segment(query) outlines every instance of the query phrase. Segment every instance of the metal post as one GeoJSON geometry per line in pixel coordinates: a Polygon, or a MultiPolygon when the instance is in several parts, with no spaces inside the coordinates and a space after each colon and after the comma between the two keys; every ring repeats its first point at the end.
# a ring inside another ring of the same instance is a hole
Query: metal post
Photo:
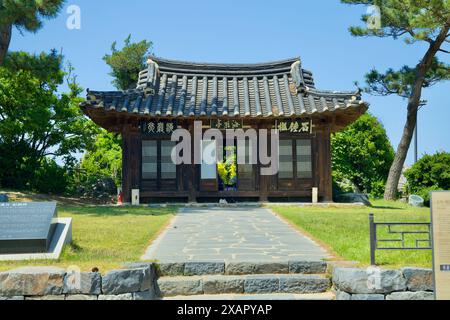
{"type": "Polygon", "coordinates": [[[370,237],[370,255],[371,265],[375,266],[376,264],[375,256],[376,244],[376,226],[374,220],[374,214],[372,213],[370,214],[369,215],[370,237]]]}
{"type": "Polygon", "coordinates": [[[418,124],[417,122],[419,121],[416,121],[416,125],[414,133],[414,148],[415,152],[414,157],[414,163],[417,163],[418,161],[418,124]]]}

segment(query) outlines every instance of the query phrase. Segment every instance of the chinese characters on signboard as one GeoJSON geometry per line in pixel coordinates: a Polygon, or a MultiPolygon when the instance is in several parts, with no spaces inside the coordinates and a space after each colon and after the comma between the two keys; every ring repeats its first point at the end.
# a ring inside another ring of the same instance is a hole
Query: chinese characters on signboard
{"type": "Polygon", "coordinates": [[[211,128],[214,129],[224,130],[231,129],[242,129],[243,127],[243,122],[238,120],[228,120],[214,119],[216,120],[211,120],[211,128]]]}
{"type": "Polygon", "coordinates": [[[277,121],[276,128],[277,129],[278,129],[280,133],[287,133],[285,132],[294,133],[312,133],[312,121],[310,120],[280,120],[282,121],[277,121]]]}
{"type": "Polygon", "coordinates": [[[176,121],[160,120],[153,120],[149,121],[143,121],[141,125],[141,129],[143,134],[147,135],[156,136],[163,136],[167,135],[170,136],[177,128],[177,126],[176,121]]]}

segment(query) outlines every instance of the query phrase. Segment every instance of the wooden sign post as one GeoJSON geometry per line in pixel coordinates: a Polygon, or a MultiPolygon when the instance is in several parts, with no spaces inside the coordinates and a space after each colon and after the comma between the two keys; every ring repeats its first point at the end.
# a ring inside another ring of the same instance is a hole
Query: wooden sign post
{"type": "Polygon", "coordinates": [[[433,264],[434,274],[435,294],[436,300],[450,300],[450,192],[432,192],[431,199],[431,217],[433,237],[433,264]]]}

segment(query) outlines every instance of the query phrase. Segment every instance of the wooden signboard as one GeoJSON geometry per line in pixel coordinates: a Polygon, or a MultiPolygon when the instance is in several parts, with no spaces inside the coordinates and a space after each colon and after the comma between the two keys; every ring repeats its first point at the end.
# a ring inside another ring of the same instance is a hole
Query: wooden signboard
{"type": "Polygon", "coordinates": [[[143,135],[150,136],[170,136],[177,128],[177,122],[173,120],[151,120],[147,121],[142,121],[141,124],[141,131],[143,135]]]}
{"type": "Polygon", "coordinates": [[[437,300],[450,300],[450,192],[432,192],[431,201],[431,217],[433,236],[433,262],[435,289],[435,295],[437,300]]]}

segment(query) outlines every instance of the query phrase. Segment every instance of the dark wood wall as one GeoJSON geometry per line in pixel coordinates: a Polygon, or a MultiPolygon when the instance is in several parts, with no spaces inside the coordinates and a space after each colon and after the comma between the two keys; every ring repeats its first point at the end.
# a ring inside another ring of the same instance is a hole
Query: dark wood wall
{"type": "MultiPolygon", "coordinates": [[[[314,120],[313,134],[301,136],[311,138],[312,144],[313,178],[301,183],[297,182],[292,189],[283,189],[278,186],[278,176],[259,176],[260,165],[258,164],[255,169],[256,174],[254,190],[239,191],[233,194],[238,197],[254,197],[266,202],[269,198],[284,197],[312,197],[312,187],[317,187],[321,201],[332,202],[331,154],[330,138],[331,126],[329,119],[314,120]]],[[[177,190],[169,191],[147,191],[142,189],[141,174],[142,137],[138,126],[129,124],[122,127],[123,151],[123,192],[124,202],[131,202],[131,189],[141,189],[141,197],[147,198],[154,197],[182,197],[194,202],[199,197],[205,196],[210,197],[223,197],[232,196],[233,193],[220,193],[216,191],[207,191],[201,186],[199,177],[200,173],[200,165],[180,165],[177,170],[177,190]]],[[[252,121],[243,125],[259,128],[272,129],[274,120],[270,121],[252,121]]],[[[193,121],[182,121],[181,126],[193,133],[193,121]]],[[[192,162],[194,157],[192,153],[192,162]]]]}

